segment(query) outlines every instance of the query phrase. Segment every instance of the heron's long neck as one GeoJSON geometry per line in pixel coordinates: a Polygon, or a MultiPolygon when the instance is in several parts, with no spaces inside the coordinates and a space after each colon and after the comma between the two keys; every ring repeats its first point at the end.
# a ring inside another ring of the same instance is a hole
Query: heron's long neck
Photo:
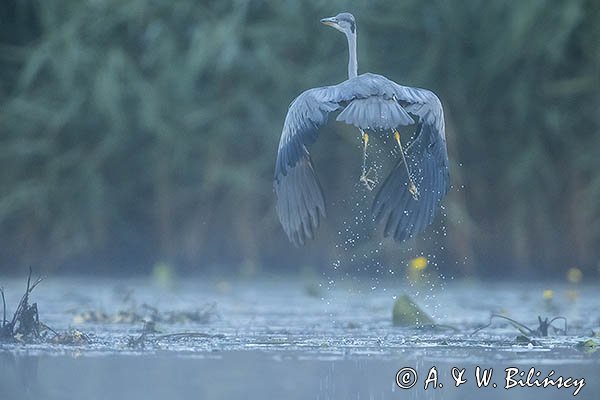
{"type": "Polygon", "coordinates": [[[348,77],[349,79],[353,78],[357,76],[358,65],[357,58],[357,45],[356,36],[357,38],[356,31],[352,34],[347,35],[349,52],[348,73],[348,77]]]}

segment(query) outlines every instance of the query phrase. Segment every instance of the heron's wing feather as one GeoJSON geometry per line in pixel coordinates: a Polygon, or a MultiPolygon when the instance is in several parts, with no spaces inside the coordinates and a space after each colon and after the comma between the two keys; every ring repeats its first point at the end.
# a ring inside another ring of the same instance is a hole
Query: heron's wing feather
{"type": "Polygon", "coordinates": [[[318,129],[327,122],[329,113],[338,110],[342,101],[351,97],[350,93],[342,94],[338,85],[310,89],[302,93],[291,103],[286,116],[279,144],[276,165],[275,176],[285,175],[288,168],[292,167],[304,156],[304,152],[308,146],[315,142],[318,136],[318,129]]]}
{"type": "Polygon", "coordinates": [[[342,93],[338,85],[307,90],[297,97],[291,104],[287,113],[279,145],[275,170],[274,188],[277,196],[277,213],[284,230],[291,241],[298,246],[303,244],[306,238],[312,238],[321,218],[325,216],[325,203],[323,194],[313,167],[307,147],[317,139],[319,127],[326,123],[329,113],[340,108],[340,103],[351,97],[351,93],[342,93]]]}
{"type": "Polygon", "coordinates": [[[449,177],[447,165],[440,165],[440,160],[444,158],[440,153],[445,151],[439,143],[426,141],[434,133],[431,125],[422,124],[418,135],[407,153],[406,158],[420,195],[416,201],[408,190],[408,178],[406,170],[401,161],[395,166],[382,185],[374,200],[372,211],[374,218],[378,221],[385,221],[384,236],[393,236],[396,240],[403,241],[417,235],[433,222],[439,203],[446,194],[449,186],[449,177]]]}
{"type": "Polygon", "coordinates": [[[298,246],[303,245],[306,238],[312,239],[314,232],[318,226],[321,218],[325,216],[325,203],[322,191],[312,165],[309,154],[306,150],[304,156],[298,160],[294,166],[288,169],[286,175],[281,175],[274,181],[274,187],[277,197],[277,213],[286,234],[293,243],[298,246]]]}
{"type": "Polygon", "coordinates": [[[376,220],[385,222],[384,234],[401,241],[414,237],[432,223],[439,204],[448,191],[450,183],[443,111],[441,103],[435,94],[427,90],[396,85],[395,97],[404,104],[405,110],[419,118],[418,134],[406,148],[406,159],[419,193],[418,201],[414,199],[408,189],[408,178],[405,166],[399,161],[382,185],[373,202],[372,213],[376,220]]]}

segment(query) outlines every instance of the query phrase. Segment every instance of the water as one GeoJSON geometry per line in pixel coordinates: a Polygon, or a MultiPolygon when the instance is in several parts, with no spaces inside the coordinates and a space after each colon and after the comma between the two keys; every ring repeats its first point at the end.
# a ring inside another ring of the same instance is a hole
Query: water
{"type": "MultiPolygon", "coordinates": [[[[506,368],[514,367],[526,373],[533,367],[541,380],[554,370],[553,378],[560,376],[586,380],[577,398],[597,399],[600,394],[598,379],[599,352],[586,352],[578,345],[600,330],[600,300],[596,285],[585,285],[501,283],[495,284],[452,282],[434,288],[399,284],[383,288],[346,282],[312,291],[305,282],[292,280],[218,281],[195,279],[180,282],[174,290],[161,289],[146,280],[82,279],[50,278],[35,289],[30,301],[37,302],[41,320],[57,331],[80,330],[89,337],[89,343],[80,346],[37,344],[0,344],[0,399],[38,398],[61,399],[140,399],[187,398],[210,399],[250,398],[323,399],[527,399],[540,395],[547,399],[572,399],[575,388],[505,388],[506,368]],[[81,312],[92,310],[111,316],[121,311],[135,310],[143,315],[146,304],[162,311],[195,311],[210,303],[217,304],[208,321],[157,323],[159,333],[147,336],[144,347],[131,345],[131,340],[140,336],[144,323],[93,323],[80,321],[81,312]],[[561,315],[568,319],[568,334],[537,338],[535,344],[516,342],[519,332],[508,323],[498,320],[485,330],[472,336],[474,329],[487,323],[492,312],[503,313],[533,328],[537,328],[537,317],[561,315]],[[394,297],[406,292],[439,323],[456,329],[423,330],[394,327],[390,321],[394,297]],[[418,376],[418,383],[410,389],[401,389],[395,382],[396,373],[404,367],[414,369],[418,376]],[[494,370],[490,388],[477,388],[474,373],[477,366],[494,370]],[[455,388],[452,367],[463,368],[467,382],[455,388]],[[424,391],[424,381],[436,366],[437,379],[424,391]],[[175,337],[166,335],[191,331],[195,336],[175,337]],[[550,301],[542,296],[546,288],[554,291],[550,301]],[[432,384],[441,382],[444,387],[435,389],[432,384]]],[[[23,291],[24,280],[3,280],[9,310],[13,309],[23,291]]]]}

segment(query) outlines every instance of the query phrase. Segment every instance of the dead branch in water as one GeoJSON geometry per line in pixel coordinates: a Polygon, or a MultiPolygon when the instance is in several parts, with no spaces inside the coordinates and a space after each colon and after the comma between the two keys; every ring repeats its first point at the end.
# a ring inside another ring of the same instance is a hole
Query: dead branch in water
{"type": "Polygon", "coordinates": [[[535,329],[532,329],[525,325],[511,318],[498,314],[492,314],[489,323],[475,330],[471,335],[474,335],[482,330],[491,326],[494,318],[504,319],[513,325],[523,335],[531,337],[548,337],[548,331],[550,327],[554,328],[555,332],[561,332],[564,336],[567,332],[567,319],[562,316],[555,317],[550,320],[546,317],[543,321],[540,315],[538,318],[539,327],[535,329]],[[564,320],[564,328],[558,328],[551,324],[557,320],[564,320]]]}

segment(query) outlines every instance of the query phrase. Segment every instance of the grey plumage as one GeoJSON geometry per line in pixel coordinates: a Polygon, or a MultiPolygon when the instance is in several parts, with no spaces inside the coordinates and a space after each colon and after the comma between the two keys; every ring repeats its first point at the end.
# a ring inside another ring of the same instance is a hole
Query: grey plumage
{"type": "Polygon", "coordinates": [[[323,193],[313,169],[309,155],[307,151],[296,163],[293,167],[288,169],[286,174],[275,180],[275,190],[277,194],[277,211],[283,227],[290,240],[297,245],[303,245],[306,238],[312,239],[315,231],[319,225],[320,219],[326,215],[323,193]]]}
{"type": "Polygon", "coordinates": [[[389,131],[397,128],[401,126],[411,125],[415,122],[395,99],[385,99],[381,97],[373,96],[365,98],[358,98],[351,101],[342,111],[335,120],[367,130],[385,130],[389,131]]]}
{"type": "Polygon", "coordinates": [[[392,170],[375,197],[372,208],[372,214],[376,221],[385,221],[384,235],[393,237],[400,242],[413,237],[422,231],[433,222],[437,208],[449,189],[449,183],[448,162],[445,156],[446,146],[435,138],[436,133],[432,125],[422,123],[419,132],[407,151],[406,159],[414,176],[420,197],[417,201],[411,196],[407,188],[408,184],[407,172],[400,161],[392,170]]]}
{"type": "Polygon", "coordinates": [[[406,240],[423,231],[433,220],[440,202],[449,189],[449,176],[442,104],[435,94],[428,90],[402,86],[380,75],[365,73],[336,85],[310,89],[299,95],[290,105],[284,124],[276,159],[274,186],[277,198],[277,212],[281,223],[289,239],[296,245],[302,245],[307,238],[312,238],[321,218],[326,215],[324,197],[312,164],[308,148],[317,139],[319,128],[327,122],[330,113],[341,110],[336,119],[364,130],[394,131],[403,126],[418,124],[416,136],[406,149],[406,160],[412,172],[420,196],[417,201],[409,192],[407,170],[400,160],[382,185],[374,200],[372,210],[374,219],[385,223],[384,234],[400,241],[406,240]]]}

